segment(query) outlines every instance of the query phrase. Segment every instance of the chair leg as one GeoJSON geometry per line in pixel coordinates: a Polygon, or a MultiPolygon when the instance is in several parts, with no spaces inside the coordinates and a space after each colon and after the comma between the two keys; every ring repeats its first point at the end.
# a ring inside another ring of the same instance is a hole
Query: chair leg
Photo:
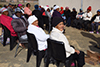
{"type": "Polygon", "coordinates": [[[56,64],[57,67],[59,67],[60,63],[61,62],[57,61],[56,64]]]}
{"type": "Polygon", "coordinates": [[[69,60],[66,60],[65,63],[65,67],[70,67],[69,60]]]}
{"type": "Polygon", "coordinates": [[[15,55],[14,57],[16,57],[19,46],[19,44],[17,44],[15,55]]]}

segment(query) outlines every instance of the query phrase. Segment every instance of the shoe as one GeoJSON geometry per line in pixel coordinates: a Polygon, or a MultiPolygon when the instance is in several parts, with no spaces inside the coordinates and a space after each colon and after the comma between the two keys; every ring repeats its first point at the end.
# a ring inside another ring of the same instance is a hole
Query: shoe
{"type": "Polygon", "coordinates": [[[92,31],[88,32],[91,33],[95,33],[92,31]]]}
{"type": "Polygon", "coordinates": [[[75,66],[74,62],[73,64],[72,62],[71,66],[75,66]]]}
{"type": "Polygon", "coordinates": [[[99,34],[99,32],[95,33],[98,34],[99,34]]]}

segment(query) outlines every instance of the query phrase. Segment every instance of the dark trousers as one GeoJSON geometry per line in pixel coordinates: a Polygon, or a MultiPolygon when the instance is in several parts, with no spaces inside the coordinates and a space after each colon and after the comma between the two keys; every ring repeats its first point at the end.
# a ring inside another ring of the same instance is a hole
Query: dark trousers
{"type": "Polygon", "coordinates": [[[81,24],[84,22],[80,19],[75,19],[73,22],[73,26],[79,29],[81,28],[81,24]]]}
{"type": "Polygon", "coordinates": [[[92,29],[93,32],[94,30],[94,25],[96,25],[96,32],[98,32],[98,25],[100,25],[100,23],[96,22],[95,23],[91,23],[92,29]]]}
{"type": "Polygon", "coordinates": [[[38,51],[36,61],[37,59],[37,62],[36,67],[40,67],[41,61],[43,57],[45,61],[45,58],[47,53],[46,52],[48,51],[44,50],[46,51],[42,50],[42,51],[38,51]]]}
{"type": "MultiPolygon", "coordinates": [[[[69,65],[72,65],[71,64],[74,59],[75,60],[77,61],[78,67],[83,67],[83,66],[85,63],[84,56],[84,52],[80,51],[80,52],[79,56],[77,53],[72,54],[71,56],[66,59],[69,60],[69,65]]],[[[69,67],[70,67],[70,66],[69,66],[69,67]]]]}
{"type": "Polygon", "coordinates": [[[89,28],[89,24],[91,24],[89,20],[84,20],[84,22],[83,22],[85,30],[88,30],[89,28]]]}

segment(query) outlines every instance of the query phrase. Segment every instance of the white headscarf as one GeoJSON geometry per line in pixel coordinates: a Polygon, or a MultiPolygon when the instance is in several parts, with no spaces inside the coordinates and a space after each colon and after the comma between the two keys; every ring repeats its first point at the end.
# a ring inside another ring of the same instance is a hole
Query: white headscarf
{"type": "Polygon", "coordinates": [[[57,8],[61,8],[60,7],[56,5],[54,8],[55,11],[57,8]]]}
{"type": "Polygon", "coordinates": [[[2,11],[2,13],[6,11],[9,11],[4,7],[3,6],[0,10],[1,13],[2,11]]]}
{"type": "Polygon", "coordinates": [[[36,16],[34,15],[30,16],[28,19],[29,25],[31,25],[34,21],[38,20],[36,16]]]}

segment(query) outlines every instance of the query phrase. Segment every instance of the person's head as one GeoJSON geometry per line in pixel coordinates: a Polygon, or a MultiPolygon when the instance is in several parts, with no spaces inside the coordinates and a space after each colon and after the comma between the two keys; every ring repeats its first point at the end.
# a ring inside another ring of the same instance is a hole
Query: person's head
{"type": "Polygon", "coordinates": [[[53,7],[51,7],[51,10],[53,10],[53,7]]]}
{"type": "Polygon", "coordinates": [[[59,13],[59,6],[56,5],[54,8],[54,10],[58,11],[59,13]]]}
{"type": "Polygon", "coordinates": [[[18,7],[21,8],[22,8],[22,4],[18,4],[18,7]]]}
{"type": "Polygon", "coordinates": [[[27,2],[26,7],[30,8],[31,6],[29,2],[28,4],[27,2]]]}
{"type": "Polygon", "coordinates": [[[39,26],[38,25],[38,20],[36,16],[34,15],[30,16],[28,19],[29,25],[39,26]]]}
{"type": "Polygon", "coordinates": [[[44,6],[45,11],[49,11],[48,12],[50,11],[49,8],[50,7],[44,6]]]}
{"type": "Polygon", "coordinates": [[[12,4],[10,2],[8,6],[8,7],[12,8],[12,4]]]}
{"type": "Polygon", "coordinates": [[[64,23],[62,18],[58,17],[54,17],[53,19],[52,26],[58,29],[58,30],[63,31],[64,29],[64,23]]]}
{"type": "Polygon", "coordinates": [[[4,7],[2,8],[1,8],[0,12],[4,15],[8,16],[8,10],[4,7]]]}
{"type": "Polygon", "coordinates": [[[100,15],[100,9],[98,10],[97,11],[97,15],[100,15]]]}
{"type": "Polygon", "coordinates": [[[16,10],[15,14],[17,17],[21,17],[22,15],[22,14],[21,10],[16,10]]]}
{"type": "Polygon", "coordinates": [[[87,9],[87,13],[89,13],[91,11],[91,7],[90,5],[87,9]]]}
{"type": "Polygon", "coordinates": [[[66,7],[65,10],[68,11],[69,9],[69,7],[66,7]]]}
{"type": "Polygon", "coordinates": [[[35,10],[38,10],[39,6],[37,5],[34,6],[35,10]]]}
{"type": "Polygon", "coordinates": [[[61,12],[63,9],[63,7],[61,7],[61,12]]]}
{"type": "Polygon", "coordinates": [[[81,9],[80,10],[79,9],[80,13],[84,11],[81,9]]]}
{"type": "Polygon", "coordinates": [[[74,8],[71,10],[76,11],[76,9],[74,8]]]}

